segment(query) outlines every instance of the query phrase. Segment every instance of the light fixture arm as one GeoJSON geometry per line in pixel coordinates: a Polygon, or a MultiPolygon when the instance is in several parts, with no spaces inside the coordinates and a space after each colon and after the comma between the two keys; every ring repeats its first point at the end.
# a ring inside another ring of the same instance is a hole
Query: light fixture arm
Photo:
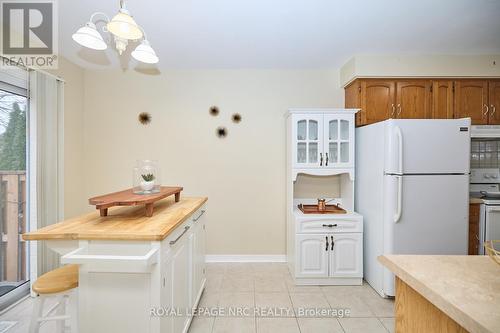
{"type": "MultiPolygon", "coordinates": [[[[137,25],[142,32],[143,34],[142,40],[147,40],[146,33],[144,29],[141,27],[143,26],[137,25]]],[[[139,40],[141,40],[140,38],[139,40]]]]}
{"type": "Polygon", "coordinates": [[[96,12],[92,14],[89,21],[93,23],[94,23],[95,17],[98,15],[102,15],[105,19],[106,23],[109,23],[110,21],[110,19],[105,13],[101,12],[96,12]]]}

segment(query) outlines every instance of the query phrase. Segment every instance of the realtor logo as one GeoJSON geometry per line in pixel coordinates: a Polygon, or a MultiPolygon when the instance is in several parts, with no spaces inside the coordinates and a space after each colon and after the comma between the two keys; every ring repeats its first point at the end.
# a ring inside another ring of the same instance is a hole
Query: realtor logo
{"type": "Polygon", "coordinates": [[[57,29],[56,22],[57,16],[55,0],[35,1],[5,1],[0,1],[1,5],[1,17],[2,21],[1,28],[1,50],[2,54],[5,58],[1,60],[1,65],[18,64],[29,67],[56,68],[57,29]]]}

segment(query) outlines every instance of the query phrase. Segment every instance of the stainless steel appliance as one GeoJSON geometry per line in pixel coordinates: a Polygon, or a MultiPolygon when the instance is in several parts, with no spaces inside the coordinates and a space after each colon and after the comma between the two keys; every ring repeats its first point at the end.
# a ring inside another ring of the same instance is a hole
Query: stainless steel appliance
{"type": "Polygon", "coordinates": [[[489,192],[494,193],[500,191],[500,168],[492,168],[490,169],[471,169],[470,190],[471,197],[481,197],[482,201],[480,209],[479,234],[479,254],[485,254],[484,247],[484,240],[500,240],[500,198],[497,196],[488,196],[489,192]]]}

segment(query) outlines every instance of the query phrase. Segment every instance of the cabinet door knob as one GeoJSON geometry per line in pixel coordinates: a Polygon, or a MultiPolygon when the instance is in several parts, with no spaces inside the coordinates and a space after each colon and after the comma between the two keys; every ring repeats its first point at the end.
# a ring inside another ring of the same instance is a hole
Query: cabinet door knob
{"type": "Polygon", "coordinates": [[[320,166],[322,166],[323,162],[323,157],[321,152],[320,154],[320,166]]]}
{"type": "Polygon", "coordinates": [[[321,226],[326,227],[330,227],[328,228],[337,227],[337,224],[324,224],[321,226]]]}
{"type": "Polygon", "coordinates": [[[492,103],[491,108],[492,109],[491,116],[493,116],[494,115],[496,111],[496,108],[492,103]]]}
{"type": "Polygon", "coordinates": [[[397,117],[399,117],[401,113],[402,109],[401,104],[399,104],[397,105],[398,109],[397,117]]]}
{"type": "Polygon", "coordinates": [[[332,235],[331,237],[331,248],[332,252],[334,248],[334,240],[332,235]]]}
{"type": "Polygon", "coordinates": [[[391,118],[394,118],[395,112],[395,106],[393,102],[391,105],[392,109],[391,116],[391,118]]]}
{"type": "Polygon", "coordinates": [[[328,165],[329,160],[328,153],[325,153],[326,157],[326,161],[325,166],[329,166],[328,165]]]}
{"type": "Polygon", "coordinates": [[[325,251],[328,251],[329,244],[328,241],[328,236],[324,237],[326,238],[326,246],[325,251]]]}

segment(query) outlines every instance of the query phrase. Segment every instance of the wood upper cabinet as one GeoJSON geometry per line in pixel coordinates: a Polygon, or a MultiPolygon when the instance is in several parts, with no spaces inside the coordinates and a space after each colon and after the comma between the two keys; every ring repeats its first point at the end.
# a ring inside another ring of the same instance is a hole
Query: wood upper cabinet
{"type": "MultiPolygon", "coordinates": [[[[345,108],[360,108],[361,99],[361,89],[359,81],[355,81],[345,88],[345,108]]],[[[355,122],[356,126],[360,126],[362,124],[363,110],[357,112],[355,118],[355,122]]]]}
{"type": "Polygon", "coordinates": [[[500,80],[482,79],[449,79],[445,78],[431,79],[357,79],[345,88],[345,104],[347,108],[360,108],[356,120],[356,126],[361,126],[385,120],[390,118],[411,119],[442,119],[465,118],[470,117],[473,125],[492,124],[500,124],[500,80]]]}
{"type": "Polygon", "coordinates": [[[361,119],[362,125],[378,122],[395,116],[395,82],[392,80],[362,80],[360,83],[360,90],[361,98],[360,96],[361,119]]]}
{"type": "Polygon", "coordinates": [[[431,117],[430,106],[431,108],[431,80],[409,80],[407,81],[396,81],[396,118],[409,119],[425,119],[431,117]]]}
{"type": "Polygon", "coordinates": [[[500,124],[500,80],[498,81],[489,81],[489,124],[496,124],[496,125],[500,124]]]}
{"type": "Polygon", "coordinates": [[[461,118],[470,117],[473,124],[481,125],[482,124],[488,124],[488,80],[459,80],[455,82],[455,118],[461,118]]]}
{"type": "Polygon", "coordinates": [[[453,80],[437,80],[432,82],[432,102],[431,111],[433,119],[449,119],[454,118],[454,84],[453,80]]]}

